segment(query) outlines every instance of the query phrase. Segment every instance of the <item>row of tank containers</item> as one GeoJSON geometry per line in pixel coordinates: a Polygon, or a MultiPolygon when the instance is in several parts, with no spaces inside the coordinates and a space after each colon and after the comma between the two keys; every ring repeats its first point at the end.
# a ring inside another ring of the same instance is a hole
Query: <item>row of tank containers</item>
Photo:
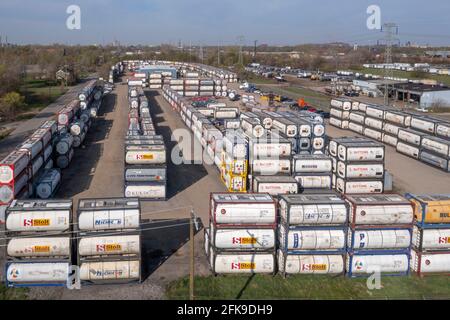
{"type": "Polygon", "coordinates": [[[92,123],[92,119],[96,117],[102,101],[102,88],[95,80],[89,82],[82,90],[77,97],[59,110],[56,120],[47,120],[23,142],[0,162],[0,223],[4,222],[6,207],[15,199],[39,198],[46,199],[53,197],[61,183],[61,174],[60,170],[68,167],[74,155],[74,149],[81,146],[92,123]]]}
{"type": "Polygon", "coordinates": [[[6,258],[4,274],[6,285],[10,287],[31,286],[65,286],[69,284],[107,284],[137,282],[142,280],[141,218],[139,198],[111,198],[109,199],[79,199],[78,208],[74,222],[72,200],[14,200],[6,211],[6,258]]]}
{"type": "Polygon", "coordinates": [[[407,111],[398,111],[385,106],[373,105],[342,99],[331,99],[330,124],[342,129],[347,129],[379,141],[394,147],[398,152],[448,172],[450,172],[450,122],[444,120],[407,111]]]}
{"type": "Polygon", "coordinates": [[[208,156],[220,171],[222,179],[229,192],[266,192],[272,195],[299,193],[305,190],[329,190],[334,188],[342,193],[380,193],[391,188],[385,188],[384,145],[367,139],[355,139],[346,145],[335,146],[339,139],[332,140],[339,155],[326,149],[325,127],[321,116],[310,112],[273,112],[254,109],[250,112],[239,113],[239,109],[232,110],[221,103],[216,103],[200,108],[192,106],[189,99],[183,97],[166,86],[163,91],[164,97],[180,115],[186,126],[190,128],[208,156]],[[219,119],[216,114],[223,109],[227,110],[227,118],[219,119]]]}
{"type": "Polygon", "coordinates": [[[142,88],[138,86],[128,86],[129,111],[128,116],[128,128],[125,140],[125,158],[124,193],[125,197],[136,197],[143,200],[165,200],[167,192],[167,160],[166,149],[163,137],[156,133],[150,112],[151,108],[142,88]]]}
{"type": "Polygon", "coordinates": [[[182,76],[186,76],[186,73],[197,72],[201,77],[205,77],[217,79],[222,79],[228,82],[237,82],[237,74],[233,72],[219,68],[211,66],[198,63],[192,63],[175,61],[159,60],[123,60],[122,63],[136,70],[140,65],[144,64],[148,65],[165,66],[173,67],[177,68],[182,76]]]}
{"type": "Polygon", "coordinates": [[[205,251],[213,274],[259,273],[274,274],[278,271],[281,275],[298,274],[345,274],[350,277],[367,276],[377,272],[383,275],[407,275],[412,271],[421,275],[450,272],[450,195],[417,195],[407,194],[406,197],[396,194],[359,194],[342,196],[331,191],[299,194],[287,194],[274,197],[266,193],[212,193],[210,201],[209,227],[205,229],[205,251]]]}

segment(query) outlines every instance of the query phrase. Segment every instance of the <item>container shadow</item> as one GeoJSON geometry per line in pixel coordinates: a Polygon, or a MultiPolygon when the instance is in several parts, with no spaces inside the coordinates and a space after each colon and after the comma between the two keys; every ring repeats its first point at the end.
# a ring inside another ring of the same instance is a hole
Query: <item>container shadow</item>
{"type": "MultiPolygon", "coordinates": [[[[179,155],[178,145],[177,141],[172,141],[172,137],[173,129],[166,124],[161,123],[166,123],[166,119],[164,116],[164,112],[155,98],[160,94],[156,91],[153,90],[145,92],[149,101],[150,109],[156,133],[163,136],[166,148],[167,154],[167,199],[171,198],[203,178],[208,175],[206,168],[201,164],[193,164],[189,163],[175,164],[171,161],[171,156],[173,152],[179,155]]],[[[195,141],[193,136],[191,133],[191,141],[195,141]]],[[[169,110],[166,112],[173,112],[175,111],[169,110]]]]}
{"type": "MultiPolygon", "coordinates": [[[[168,259],[189,241],[190,233],[190,219],[186,219],[160,220],[142,220],[142,262],[143,264],[142,273],[143,282],[168,259]]],[[[199,220],[199,227],[194,234],[196,234],[202,230],[203,226],[202,222],[199,220]]]]}

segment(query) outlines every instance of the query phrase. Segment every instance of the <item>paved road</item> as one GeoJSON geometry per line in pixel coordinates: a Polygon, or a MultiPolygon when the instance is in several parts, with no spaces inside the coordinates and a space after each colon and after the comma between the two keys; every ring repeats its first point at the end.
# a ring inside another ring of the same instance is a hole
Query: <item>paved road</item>
{"type": "Polygon", "coordinates": [[[53,103],[48,106],[39,112],[36,116],[29,120],[17,123],[17,127],[9,136],[4,139],[0,141],[0,157],[2,158],[5,156],[15,148],[31,134],[35,130],[44,122],[54,117],[57,112],[66,104],[75,99],[85,84],[82,82],[70,88],[65,94],[60,97],[53,103]]]}

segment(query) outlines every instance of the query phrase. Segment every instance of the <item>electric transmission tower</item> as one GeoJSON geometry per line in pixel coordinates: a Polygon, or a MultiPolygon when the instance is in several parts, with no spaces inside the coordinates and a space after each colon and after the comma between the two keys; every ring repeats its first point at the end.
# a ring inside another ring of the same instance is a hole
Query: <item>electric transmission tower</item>
{"type": "Polygon", "coordinates": [[[383,40],[385,43],[385,61],[384,76],[385,80],[384,91],[384,104],[389,106],[389,87],[388,80],[392,80],[394,75],[394,71],[391,65],[393,64],[392,55],[392,50],[393,44],[398,42],[400,40],[396,36],[398,33],[398,25],[394,23],[385,23],[382,27],[381,31],[385,33],[385,36],[383,40]]]}
{"type": "Polygon", "coordinates": [[[244,36],[240,35],[242,36],[238,36],[239,48],[239,54],[238,61],[238,65],[243,66],[244,62],[243,61],[243,50],[244,36]]]}

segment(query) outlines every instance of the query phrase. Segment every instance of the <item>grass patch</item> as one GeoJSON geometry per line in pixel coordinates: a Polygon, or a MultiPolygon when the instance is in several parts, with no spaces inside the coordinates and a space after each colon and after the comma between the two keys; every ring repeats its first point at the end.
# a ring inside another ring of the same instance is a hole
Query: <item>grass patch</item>
{"type": "Polygon", "coordinates": [[[326,111],[330,109],[330,98],[323,94],[316,92],[316,91],[298,87],[285,86],[281,87],[268,86],[264,86],[263,89],[265,91],[269,90],[276,94],[287,96],[295,100],[302,98],[310,105],[312,106],[326,111]]]}
{"type": "Polygon", "coordinates": [[[8,129],[6,129],[0,130],[0,140],[2,140],[7,137],[8,137],[10,133],[14,131],[14,129],[12,128],[8,129]]]}
{"type": "Polygon", "coordinates": [[[27,299],[27,289],[23,288],[8,288],[4,286],[4,285],[0,283],[0,300],[23,300],[27,299]]]}
{"type": "Polygon", "coordinates": [[[58,99],[62,95],[67,92],[68,88],[67,87],[63,88],[59,85],[55,83],[44,80],[28,80],[21,88],[21,92],[25,97],[25,101],[27,105],[24,109],[23,112],[35,111],[39,111],[43,109],[48,105],[52,103],[58,99]]]}
{"type": "MultiPolygon", "coordinates": [[[[421,278],[416,276],[402,277],[381,277],[382,288],[378,290],[368,290],[365,278],[350,279],[342,276],[335,276],[301,275],[291,276],[284,278],[280,276],[260,275],[247,276],[239,275],[195,277],[195,297],[200,300],[221,299],[343,299],[348,300],[357,299],[450,299],[450,278],[446,276],[432,276],[421,278]]],[[[166,293],[168,299],[189,299],[189,278],[184,278],[168,284],[166,293]]]]}

